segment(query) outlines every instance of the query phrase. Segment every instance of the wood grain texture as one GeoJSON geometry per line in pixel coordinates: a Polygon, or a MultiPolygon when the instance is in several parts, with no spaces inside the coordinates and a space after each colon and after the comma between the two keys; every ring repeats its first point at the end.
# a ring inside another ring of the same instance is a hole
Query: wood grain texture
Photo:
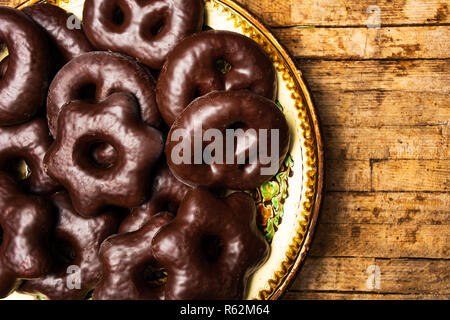
{"type": "Polygon", "coordinates": [[[441,125],[447,128],[450,121],[450,93],[445,91],[441,92],[422,92],[395,90],[392,88],[388,90],[382,89],[351,91],[338,91],[316,90],[313,93],[322,125],[326,126],[329,125],[351,127],[362,127],[405,126],[420,127],[441,125]]]}
{"type": "Polygon", "coordinates": [[[249,9],[257,14],[267,24],[271,26],[339,26],[343,27],[356,26],[365,26],[369,23],[373,23],[373,11],[368,13],[368,8],[374,5],[378,6],[380,10],[380,16],[382,25],[409,25],[444,24],[450,22],[449,9],[449,5],[447,1],[443,0],[379,0],[377,1],[363,0],[281,0],[277,1],[269,0],[240,0],[239,2],[249,9]]]}
{"type": "MultiPolygon", "coordinates": [[[[393,60],[343,61],[309,60],[298,60],[298,66],[299,66],[312,91],[324,91],[328,93],[333,92],[337,96],[340,92],[371,91],[375,94],[378,91],[397,91],[423,93],[450,94],[450,60],[446,59],[440,60],[393,60]]],[[[449,108],[448,103],[444,103],[441,108],[449,108]]]]}
{"type": "Polygon", "coordinates": [[[450,248],[448,244],[450,240],[450,225],[414,225],[382,224],[356,224],[352,223],[340,224],[333,224],[321,223],[318,227],[315,241],[310,252],[311,256],[330,257],[365,257],[406,258],[450,259],[450,248]]]}
{"type": "Polygon", "coordinates": [[[328,192],[324,198],[322,214],[320,218],[321,223],[336,224],[378,224],[401,225],[450,225],[450,198],[446,192],[328,192]]]}
{"type": "Polygon", "coordinates": [[[356,28],[280,28],[274,29],[275,33],[294,57],[309,58],[340,59],[405,59],[450,58],[450,34],[447,26],[431,26],[426,28],[420,27],[390,27],[377,29],[364,27],[356,28]]]}
{"type": "MultiPolygon", "coordinates": [[[[238,0],[241,4],[259,16],[264,23],[272,27],[275,34],[294,56],[311,91],[321,120],[326,151],[326,178],[324,202],[311,252],[290,291],[285,295],[285,299],[450,299],[450,154],[449,146],[450,130],[450,12],[448,0],[380,0],[375,2],[364,0],[238,0]],[[368,284],[371,275],[370,266],[378,266],[380,273],[380,287],[372,289],[368,284]],[[380,15],[380,28],[368,28],[375,23],[378,8],[380,15]]],[[[0,0],[0,4],[18,5],[22,0],[0,0]]]]}
{"type": "Polygon", "coordinates": [[[372,190],[379,191],[450,191],[450,160],[383,160],[372,163],[372,190]]]}
{"type": "Polygon", "coordinates": [[[0,5],[6,6],[15,7],[19,5],[25,1],[23,0],[0,0],[0,5]]]}
{"type": "Polygon", "coordinates": [[[406,126],[358,127],[352,128],[337,126],[324,126],[324,134],[326,142],[327,154],[327,159],[340,159],[363,160],[368,158],[373,160],[382,159],[447,159],[450,153],[449,141],[450,131],[448,126],[445,125],[441,126],[406,126]]]}
{"type": "Polygon", "coordinates": [[[290,290],[284,297],[285,299],[292,300],[448,300],[450,297],[450,295],[446,294],[438,294],[440,293],[432,294],[395,294],[355,292],[326,291],[313,290],[311,291],[306,291],[290,290]]]}
{"type": "Polygon", "coordinates": [[[450,60],[450,36],[448,6],[445,1],[377,1],[381,15],[381,29],[367,28],[369,16],[366,9],[374,2],[362,1],[264,1],[242,0],[245,5],[262,17],[296,59],[313,94],[322,123],[326,152],[326,192],[319,225],[310,255],[286,299],[450,299],[449,230],[450,208],[449,186],[450,60]],[[381,271],[381,289],[372,290],[367,287],[368,265],[378,265],[381,271]]]}
{"type": "Polygon", "coordinates": [[[352,292],[352,291],[372,293],[374,292],[396,294],[394,293],[411,294],[441,294],[450,295],[450,275],[447,271],[450,266],[450,260],[404,259],[356,258],[352,257],[348,258],[340,257],[336,258],[312,257],[306,261],[299,279],[291,289],[302,291],[310,291],[314,290],[352,292]],[[368,276],[371,272],[370,266],[375,266],[379,267],[381,278],[381,282],[379,287],[367,285],[368,276]],[[399,278],[404,280],[399,282],[399,278]],[[448,285],[443,287],[443,283],[448,285]]]}

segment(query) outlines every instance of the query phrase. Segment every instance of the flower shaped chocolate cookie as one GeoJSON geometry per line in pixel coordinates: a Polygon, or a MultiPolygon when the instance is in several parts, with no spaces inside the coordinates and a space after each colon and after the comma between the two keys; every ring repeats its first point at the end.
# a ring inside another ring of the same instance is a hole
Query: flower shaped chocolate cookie
{"type": "Polygon", "coordinates": [[[127,208],[138,206],[146,200],[148,182],[155,164],[161,155],[163,146],[163,139],[160,132],[144,123],[139,116],[138,106],[134,97],[127,93],[115,93],[101,103],[94,105],[80,101],[70,103],[64,107],[59,117],[57,138],[45,156],[44,161],[49,175],[58,181],[68,190],[75,210],[82,216],[91,217],[99,214],[105,206],[115,206],[127,208]],[[115,150],[117,158],[114,164],[106,167],[98,164],[92,156],[92,148],[101,143],[106,143],[112,146],[115,150]]]}

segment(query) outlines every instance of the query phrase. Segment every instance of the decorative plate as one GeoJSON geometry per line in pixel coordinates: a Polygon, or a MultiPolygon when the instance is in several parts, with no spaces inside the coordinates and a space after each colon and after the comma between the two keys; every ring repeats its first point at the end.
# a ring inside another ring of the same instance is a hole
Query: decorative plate
{"type": "MultiPolygon", "coordinates": [[[[262,232],[271,245],[271,253],[267,262],[252,276],[246,295],[247,299],[277,299],[285,292],[297,273],[309,250],[321,203],[324,172],[323,148],[318,120],[311,97],[300,72],[287,52],[280,44],[269,30],[250,13],[231,0],[206,0],[206,25],[213,29],[228,30],[240,33],[254,40],[266,51],[276,68],[278,77],[278,91],[277,104],[284,113],[290,126],[292,141],[290,152],[278,174],[257,190],[249,191],[254,197],[258,210],[258,223],[262,232]]],[[[50,0],[46,1],[30,0],[19,6],[19,9],[37,2],[48,2],[59,6],[81,18],[84,0],[50,0]]],[[[8,299],[22,299],[31,297],[14,294],[8,299]]]]}

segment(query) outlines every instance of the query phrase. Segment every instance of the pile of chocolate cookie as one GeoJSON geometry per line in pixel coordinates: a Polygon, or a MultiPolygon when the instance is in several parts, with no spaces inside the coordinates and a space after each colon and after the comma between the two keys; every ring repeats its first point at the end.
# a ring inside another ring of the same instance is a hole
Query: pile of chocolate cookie
{"type": "Polygon", "coordinates": [[[128,0],[86,0],[83,13],[83,24],[73,28],[74,15],[50,4],[35,4],[21,11],[0,6],[0,44],[8,49],[8,54],[0,63],[0,299],[16,292],[50,299],[241,299],[245,296],[249,278],[267,259],[270,249],[257,226],[255,202],[245,191],[259,187],[278,171],[288,151],[290,136],[286,119],[274,101],[277,91],[277,79],[273,65],[263,50],[249,38],[229,31],[208,30],[203,21],[205,12],[203,0],[160,0],[150,1],[128,0]],[[256,146],[262,148],[264,156],[255,153],[256,146]]]}

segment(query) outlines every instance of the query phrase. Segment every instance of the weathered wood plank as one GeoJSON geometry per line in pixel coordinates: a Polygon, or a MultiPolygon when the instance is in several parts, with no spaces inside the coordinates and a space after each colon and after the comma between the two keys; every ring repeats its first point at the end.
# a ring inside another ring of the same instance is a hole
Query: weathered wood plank
{"type": "Polygon", "coordinates": [[[403,127],[376,127],[366,128],[362,127],[356,128],[328,126],[323,126],[328,159],[348,159],[355,160],[378,159],[450,159],[450,127],[446,125],[445,126],[403,127]]]}
{"type": "Polygon", "coordinates": [[[441,295],[437,293],[438,294],[394,294],[372,293],[363,293],[341,292],[334,292],[312,291],[296,291],[292,290],[287,292],[283,298],[287,300],[450,300],[450,294],[445,294],[441,295]]]}
{"type": "Polygon", "coordinates": [[[327,174],[326,179],[326,186],[325,190],[332,191],[371,191],[371,180],[370,163],[368,160],[364,161],[338,160],[326,160],[326,170],[327,174]]]}
{"type": "Polygon", "coordinates": [[[369,257],[396,258],[437,258],[450,259],[450,225],[398,225],[376,224],[335,224],[319,223],[313,245],[310,254],[318,257],[369,257]]]}
{"type": "Polygon", "coordinates": [[[320,219],[320,223],[339,224],[388,224],[411,225],[450,225],[450,193],[402,192],[329,192],[325,196],[323,202],[320,219]]]}
{"type": "Polygon", "coordinates": [[[24,2],[24,0],[0,0],[0,5],[2,6],[6,6],[15,7],[20,4],[24,2]]]}
{"type": "Polygon", "coordinates": [[[372,187],[373,191],[450,191],[450,160],[380,160],[372,163],[372,187]]]}
{"type": "Polygon", "coordinates": [[[446,93],[450,93],[450,60],[414,60],[410,61],[404,60],[397,61],[391,60],[346,61],[304,60],[299,60],[298,64],[309,86],[312,91],[342,91],[346,92],[363,91],[395,91],[423,93],[425,92],[446,93]]]}
{"type": "Polygon", "coordinates": [[[334,258],[312,257],[306,261],[291,288],[292,290],[337,291],[346,291],[413,294],[450,294],[450,260],[403,259],[348,258],[334,258]],[[373,278],[374,272],[375,265],[379,272],[379,282],[375,283],[373,278]]]}
{"type": "Polygon", "coordinates": [[[359,127],[368,126],[376,127],[394,125],[413,126],[436,125],[449,125],[450,121],[450,92],[415,92],[393,91],[330,91],[325,90],[312,92],[322,125],[335,125],[359,127]]]}
{"type": "Polygon", "coordinates": [[[368,14],[368,8],[373,5],[378,5],[380,12],[381,24],[388,25],[399,25],[449,23],[450,21],[448,1],[442,0],[398,0],[394,1],[386,0],[373,1],[365,0],[336,0],[332,1],[324,0],[285,0],[281,1],[265,0],[239,0],[237,1],[258,15],[268,24],[275,26],[292,26],[296,25],[309,26],[366,26],[368,23],[373,24],[376,12],[373,11],[368,14]]]}
{"type": "Polygon", "coordinates": [[[348,59],[415,59],[450,58],[450,37],[449,26],[430,26],[428,27],[389,27],[377,29],[365,28],[282,28],[274,30],[280,41],[284,44],[294,57],[303,58],[348,59]]]}
{"type": "MultiPolygon", "coordinates": [[[[266,23],[273,26],[293,26],[297,25],[310,26],[366,26],[375,22],[376,18],[376,11],[368,12],[369,7],[375,4],[371,1],[365,0],[361,1],[355,0],[337,0],[333,1],[321,0],[307,0],[303,1],[293,0],[284,0],[275,2],[271,0],[239,0],[238,2],[259,16],[266,23]]],[[[375,3],[380,9],[380,21],[382,25],[441,24],[450,22],[448,3],[444,0],[404,0],[396,1],[382,0],[375,3]]],[[[0,0],[0,5],[16,6],[25,0],[0,0]]]]}

